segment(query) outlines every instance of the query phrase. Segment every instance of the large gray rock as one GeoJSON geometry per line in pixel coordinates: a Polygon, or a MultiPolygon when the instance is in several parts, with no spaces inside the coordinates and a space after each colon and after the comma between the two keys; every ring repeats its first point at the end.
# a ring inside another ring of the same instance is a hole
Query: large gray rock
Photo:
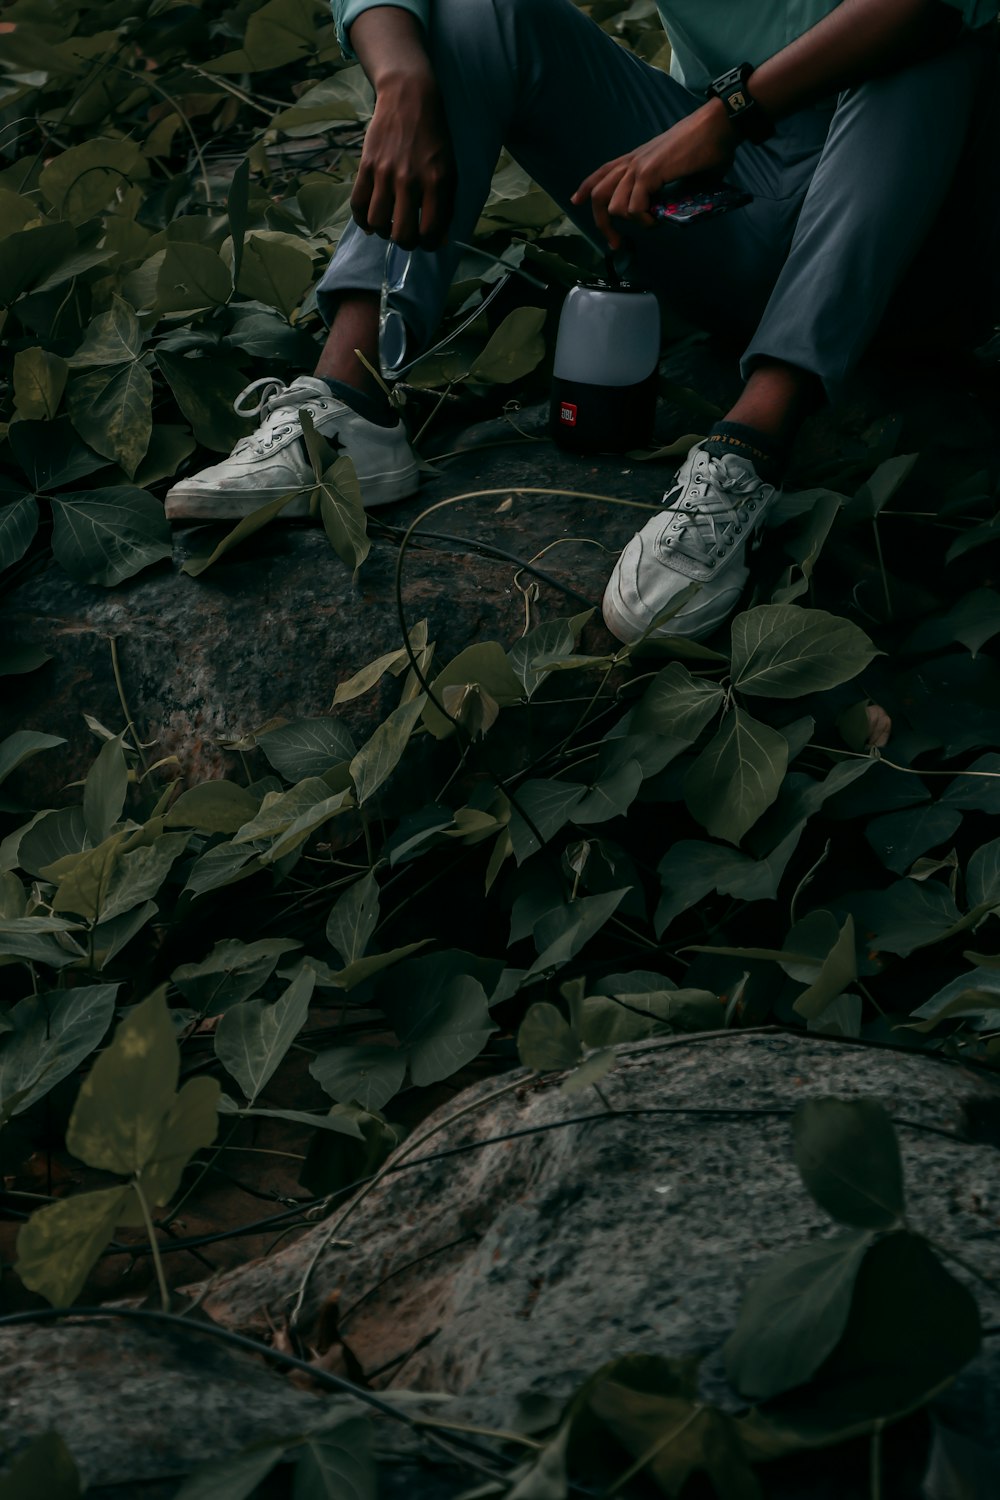
{"type": "MultiPolygon", "coordinates": [[[[898,1120],[912,1225],[949,1246],[984,1276],[1000,1278],[996,1150],[962,1140],[968,1100],[996,1109],[1000,1085],[954,1063],[788,1035],[664,1038],[625,1048],[600,1090],[567,1095],[556,1080],[519,1073],[469,1089],[419,1128],[376,1188],[280,1252],[224,1276],[207,1288],[203,1307],[217,1322],[268,1341],[302,1297],[301,1327],[307,1339],[330,1295],[338,1293],[343,1336],[373,1385],[449,1393],[441,1414],[493,1426],[510,1423],[520,1391],[565,1397],[597,1366],[628,1351],[703,1356],[705,1395],[732,1404],[721,1375],[719,1347],[731,1329],[747,1283],[772,1257],[830,1228],[803,1190],[792,1163],[788,1111],[813,1094],[874,1095],[898,1120]]],[[[185,1364],[203,1352],[153,1334],[68,1328],[0,1334],[0,1407],[15,1401],[20,1436],[57,1426],[93,1483],[120,1483],[182,1469],[240,1444],[248,1427],[288,1427],[288,1401],[302,1401],[305,1422],[320,1405],[247,1362],[247,1398],[232,1401],[236,1371],[228,1359],[204,1362],[207,1423],[187,1422],[185,1364]],[[116,1392],[129,1393],[129,1426],[113,1422],[116,1392]],[[150,1433],[170,1432],[169,1458],[150,1433]],[[151,1359],[163,1378],[141,1384],[151,1359]]],[[[1000,1447],[1000,1356],[992,1343],[949,1394],[949,1419],[976,1439],[1000,1447]]],[[[411,1476],[386,1494],[433,1500],[455,1492],[445,1478],[411,1476]]],[[[816,1462],[807,1493],[845,1500],[856,1492],[839,1477],[823,1490],[816,1462]]],[[[1000,1297],[972,1281],[987,1325],[1000,1317],[1000,1297]]],[[[778,1486],[769,1498],[803,1493],[778,1486]]]]}

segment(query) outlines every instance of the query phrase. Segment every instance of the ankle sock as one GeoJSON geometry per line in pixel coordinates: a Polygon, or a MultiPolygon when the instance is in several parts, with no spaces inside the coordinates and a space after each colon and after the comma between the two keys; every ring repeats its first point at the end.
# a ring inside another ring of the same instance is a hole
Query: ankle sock
{"type": "Polygon", "coordinates": [[[722,456],[728,453],[751,462],[760,478],[765,482],[776,485],[780,484],[787,457],[785,447],[769,436],[752,427],[736,422],[723,420],[714,424],[708,436],[700,446],[713,455],[722,456]]]}
{"type": "Polygon", "coordinates": [[[381,394],[372,396],[336,379],[320,376],[336,399],[341,401],[366,420],[382,427],[395,427],[397,418],[385,395],[381,394]]]}

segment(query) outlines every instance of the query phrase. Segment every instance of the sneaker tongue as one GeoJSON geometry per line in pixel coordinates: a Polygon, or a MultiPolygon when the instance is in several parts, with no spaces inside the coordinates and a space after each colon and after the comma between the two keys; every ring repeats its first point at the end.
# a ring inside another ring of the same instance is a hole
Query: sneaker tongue
{"type": "Polygon", "coordinates": [[[317,377],[301,376],[281,392],[268,399],[267,406],[269,412],[289,406],[300,406],[309,398],[318,396],[327,397],[331,394],[325,382],[317,377]]]}

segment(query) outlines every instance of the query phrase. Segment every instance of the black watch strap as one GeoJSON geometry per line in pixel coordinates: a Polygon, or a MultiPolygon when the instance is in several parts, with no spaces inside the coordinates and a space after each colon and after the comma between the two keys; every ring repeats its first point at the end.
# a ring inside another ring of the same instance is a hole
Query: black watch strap
{"type": "Polygon", "coordinates": [[[715,78],[706,91],[706,97],[720,99],[726,110],[727,116],[742,139],[758,145],[774,135],[774,124],[751,94],[746,82],[754,71],[754,67],[746,62],[715,78]]]}

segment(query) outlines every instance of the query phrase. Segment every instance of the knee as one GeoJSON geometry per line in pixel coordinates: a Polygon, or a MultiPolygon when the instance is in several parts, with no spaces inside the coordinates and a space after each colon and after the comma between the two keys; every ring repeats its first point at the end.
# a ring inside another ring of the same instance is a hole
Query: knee
{"type": "MultiPolygon", "coordinates": [[[[542,14],[552,9],[552,0],[432,0],[429,27],[431,46],[455,49],[472,45],[478,52],[491,35],[505,42],[525,26],[536,29],[542,14]]],[[[566,5],[570,0],[554,0],[557,6],[566,5]]]]}

